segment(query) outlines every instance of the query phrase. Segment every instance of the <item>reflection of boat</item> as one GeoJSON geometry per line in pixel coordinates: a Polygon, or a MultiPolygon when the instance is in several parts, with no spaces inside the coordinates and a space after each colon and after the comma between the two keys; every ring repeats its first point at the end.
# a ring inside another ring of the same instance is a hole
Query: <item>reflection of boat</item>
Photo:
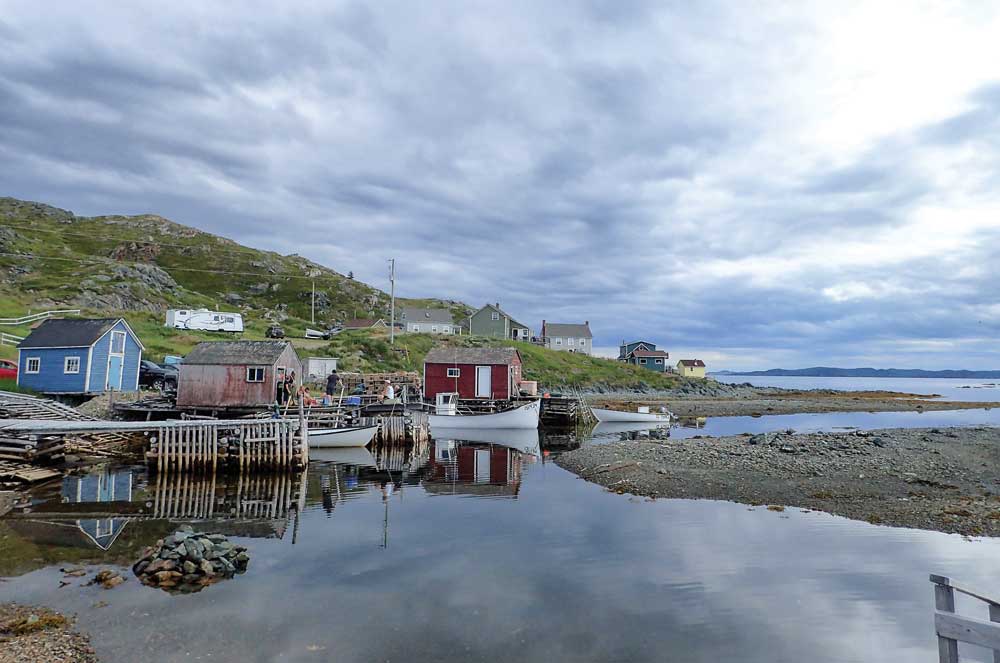
{"type": "Polygon", "coordinates": [[[653,430],[666,426],[667,421],[661,421],[657,422],[601,422],[596,425],[592,431],[592,435],[596,436],[645,431],[653,430]]]}
{"type": "Polygon", "coordinates": [[[537,429],[538,425],[540,409],[539,401],[533,401],[524,405],[504,412],[481,414],[458,414],[457,409],[458,393],[437,393],[435,414],[429,415],[429,421],[432,432],[436,429],[537,429]]]}
{"type": "Polygon", "coordinates": [[[331,462],[348,465],[354,465],[360,467],[377,467],[376,459],[365,447],[342,447],[340,448],[320,448],[310,452],[310,461],[331,462]]]}
{"type": "Polygon", "coordinates": [[[669,423],[673,415],[669,412],[657,413],[650,413],[648,406],[642,406],[635,412],[620,411],[596,408],[591,408],[592,413],[599,422],[650,422],[669,423]]]}
{"type": "Polygon", "coordinates": [[[524,453],[536,456],[540,456],[538,429],[481,429],[449,428],[446,432],[447,439],[468,442],[494,444],[517,450],[524,453]]]}
{"type": "Polygon", "coordinates": [[[365,447],[371,442],[378,430],[378,425],[363,427],[351,427],[309,430],[309,447],[324,448],[365,447]]]}

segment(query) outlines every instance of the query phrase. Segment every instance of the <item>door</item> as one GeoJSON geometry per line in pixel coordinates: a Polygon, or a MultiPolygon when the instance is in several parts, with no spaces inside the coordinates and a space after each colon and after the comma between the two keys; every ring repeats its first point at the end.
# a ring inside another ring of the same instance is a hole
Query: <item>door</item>
{"type": "Polygon", "coordinates": [[[107,388],[121,391],[122,376],[124,359],[122,355],[110,355],[108,367],[107,388]]]}
{"type": "Polygon", "coordinates": [[[476,398],[492,398],[492,366],[476,366],[476,398]]]}
{"type": "Polygon", "coordinates": [[[474,479],[475,483],[489,483],[491,476],[490,452],[488,449],[484,450],[476,449],[474,457],[474,479]]]}

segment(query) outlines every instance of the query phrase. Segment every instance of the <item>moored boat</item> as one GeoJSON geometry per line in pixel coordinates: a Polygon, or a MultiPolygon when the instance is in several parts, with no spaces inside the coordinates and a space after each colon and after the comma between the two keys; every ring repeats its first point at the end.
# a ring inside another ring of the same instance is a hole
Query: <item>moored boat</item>
{"type": "Polygon", "coordinates": [[[649,412],[649,407],[642,407],[636,412],[621,411],[597,408],[592,407],[591,411],[599,422],[648,422],[669,423],[674,416],[669,412],[655,413],[649,412]]]}
{"type": "MultiPolygon", "coordinates": [[[[448,428],[442,437],[461,443],[492,444],[511,448],[524,453],[540,457],[539,432],[535,429],[524,429],[448,428]]],[[[436,440],[441,442],[446,440],[436,440]]]]}
{"type": "Polygon", "coordinates": [[[380,427],[376,426],[334,428],[309,430],[309,447],[324,448],[363,447],[368,445],[372,440],[380,427]]]}
{"type": "Polygon", "coordinates": [[[476,414],[460,414],[457,410],[457,394],[449,393],[438,393],[435,414],[428,415],[432,434],[438,429],[538,429],[540,403],[536,400],[510,410],[496,413],[476,414]]]}

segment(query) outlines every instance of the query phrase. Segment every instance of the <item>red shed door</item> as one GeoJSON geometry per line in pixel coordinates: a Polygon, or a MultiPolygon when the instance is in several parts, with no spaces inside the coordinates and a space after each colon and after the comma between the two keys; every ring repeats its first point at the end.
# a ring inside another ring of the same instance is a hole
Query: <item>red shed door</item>
{"type": "Polygon", "coordinates": [[[476,398],[492,398],[492,366],[476,366],[476,398]]]}

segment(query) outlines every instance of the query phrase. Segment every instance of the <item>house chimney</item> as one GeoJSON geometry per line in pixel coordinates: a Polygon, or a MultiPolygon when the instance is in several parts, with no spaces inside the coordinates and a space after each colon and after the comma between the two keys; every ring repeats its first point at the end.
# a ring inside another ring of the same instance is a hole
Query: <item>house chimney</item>
{"type": "Polygon", "coordinates": [[[495,306],[498,310],[500,308],[500,304],[501,303],[497,302],[496,301],[495,306]]]}
{"type": "Polygon", "coordinates": [[[585,325],[588,326],[589,326],[589,320],[587,320],[586,322],[585,320],[585,325]]]}

